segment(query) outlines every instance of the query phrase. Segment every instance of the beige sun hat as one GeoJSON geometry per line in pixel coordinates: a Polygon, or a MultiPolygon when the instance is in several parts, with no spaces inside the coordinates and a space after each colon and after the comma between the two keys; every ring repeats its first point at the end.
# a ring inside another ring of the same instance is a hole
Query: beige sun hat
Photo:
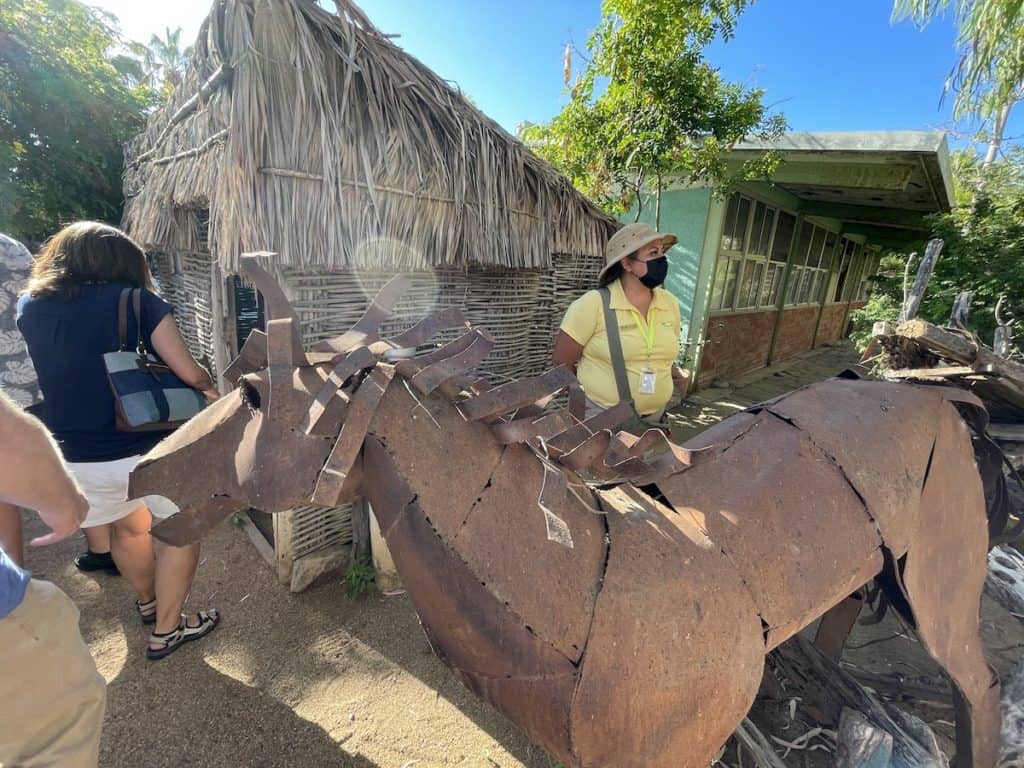
{"type": "Polygon", "coordinates": [[[647,223],[633,223],[624,227],[614,234],[605,247],[605,264],[598,276],[598,281],[602,278],[606,271],[623,258],[645,246],[653,242],[660,241],[666,250],[678,242],[677,235],[668,233],[661,233],[647,223]]]}

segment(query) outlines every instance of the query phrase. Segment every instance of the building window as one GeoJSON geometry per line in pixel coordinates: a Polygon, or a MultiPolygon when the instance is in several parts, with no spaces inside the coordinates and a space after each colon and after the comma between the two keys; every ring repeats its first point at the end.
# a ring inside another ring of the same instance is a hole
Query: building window
{"type": "Polygon", "coordinates": [[[791,275],[786,294],[785,306],[821,303],[827,287],[829,271],[836,245],[837,235],[823,227],[805,222],[800,232],[800,236],[790,269],[791,275]]]}
{"type": "Polygon", "coordinates": [[[868,297],[870,289],[870,279],[878,270],[880,259],[878,252],[844,237],[840,247],[840,257],[837,262],[838,279],[831,297],[832,301],[854,302],[865,301],[868,297]]]}
{"type": "Polygon", "coordinates": [[[786,262],[795,225],[795,217],[763,202],[740,194],[733,194],[728,201],[712,287],[711,310],[726,310],[776,306],[779,299],[786,262]]]}

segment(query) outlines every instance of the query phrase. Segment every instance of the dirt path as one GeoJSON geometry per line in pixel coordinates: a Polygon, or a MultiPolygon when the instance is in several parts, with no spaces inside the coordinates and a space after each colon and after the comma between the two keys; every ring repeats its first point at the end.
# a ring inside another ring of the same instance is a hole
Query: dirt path
{"type": "MultiPolygon", "coordinates": [[[[222,610],[224,621],[214,634],[157,663],[143,658],[146,632],[135,616],[131,593],[123,579],[79,574],[70,561],[85,544],[81,538],[29,554],[29,565],[37,576],[53,580],[70,594],[81,609],[83,632],[109,685],[108,711],[102,740],[101,765],[107,768],[179,768],[183,763],[212,768],[246,766],[332,766],[351,768],[425,768],[448,766],[492,768],[553,768],[554,762],[527,742],[508,721],[472,696],[433,655],[405,596],[348,600],[339,573],[323,578],[307,592],[294,596],[281,586],[241,529],[223,524],[204,543],[203,559],[190,604],[193,610],[213,605],[222,610]]],[[[852,361],[850,348],[832,348],[735,383],[734,387],[704,392],[681,409],[684,422],[695,431],[751,403],[838,372],[852,361]]],[[[900,629],[891,618],[875,626],[856,629],[846,661],[867,671],[934,678],[937,671],[917,645],[898,635],[900,629]]],[[[1024,634],[1019,623],[996,606],[986,603],[983,613],[987,648],[1000,673],[1008,672],[1024,649],[1024,634]]],[[[810,725],[788,721],[789,704],[786,700],[759,704],[758,718],[772,721],[776,733],[790,740],[803,734],[810,725]]],[[[833,766],[831,754],[793,752],[786,762],[793,766],[833,766]]],[[[942,736],[950,735],[948,709],[917,708],[942,736]]],[[[29,521],[27,534],[35,536],[40,524],[29,521]]]]}
{"type": "MultiPolygon", "coordinates": [[[[205,541],[202,562],[190,603],[194,610],[215,604],[224,614],[223,624],[209,637],[185,647],[163,661],[149,662],[143,655],[147,633],[134,615],[133,597],[123,578],[81,575],[70,562],[83,543],[82,538],[29,553],[29,565],[36,576],[53,580],[80,606],[82,631],[108,684],[108,710],[101,747],[101,766],[112,768],[203,766],[337,766],[346,768],[460,766],[549,768],[554,765],[539,749],[530,746],[508,721],[471,695],[433,655],[405,596],[348,600],[339,576],[326,577],[302,595],[293,595],[280,585],[241,529],[224,524],[205,541]]],[[[28,535],[36,535],[39,523],[28,523],[28,535]]]]}

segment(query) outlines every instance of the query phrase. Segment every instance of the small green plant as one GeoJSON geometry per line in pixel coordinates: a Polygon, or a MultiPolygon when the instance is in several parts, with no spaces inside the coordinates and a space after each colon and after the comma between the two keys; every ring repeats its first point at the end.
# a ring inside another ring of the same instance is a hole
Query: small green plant
{"type": "Polygon", "coordinates": [[[875,322],[887,321],[896,324],[901,307],[893,297],[882,293],[875,293],[869,299],[865,306],[855,311],[850,315],[854,325],[849,337],[862,353],[867,347],[872,338],[872,330],[875,322]]]}
{"type": "Polygon", "coordinates": [[[246,521],[242,514],[238,513],[233,513],[230,519],[231,524],[239,528],[244,528],[246,524],[246,521]]]}
{"type": "Polygon", "coordinates": [[[345,573],[346,592],[351,599],[356,599],[366,595],[373,587],[375,580],[375,572],[370,562],[366,558],[361,558],[352,562],[345,573]]]}

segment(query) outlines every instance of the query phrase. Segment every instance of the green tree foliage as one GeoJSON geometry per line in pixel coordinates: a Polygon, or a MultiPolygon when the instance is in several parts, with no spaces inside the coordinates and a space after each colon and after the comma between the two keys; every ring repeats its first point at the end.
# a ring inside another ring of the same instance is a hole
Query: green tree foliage
{"type": "MultiPolygon", "coordinates": [[[[601,22],[589,39],[586,65],[571,88],[569,102],[549,124],[523,126],[520,137],[562,171],[586,194],[611,211],[620,212],[631,207],[643,189],[660,190],[669,175],[694,182],[714,182],[723,192],[744,178],[764,177],[773,167],[774,158],[768,157],[748,162],[740,168],[729,166],[723,152],[747,136],[776,137],[786,128],[782,117],[769,115],[762,102],[762,91],[726,82],[703,56],[708,45],[718,37],[731,38],[737,18],[749,0],[603,0],[601,22]]],[[[566,84],[571,81],[571,60],[567,51],[566,84]]]]}
{"type": "MultiPolygon", "coordinates": [[[[974,291],[968,326],[987,344],[991,345],[996,324],[994,310],[1000,295],[1006,295],[1005,309],[1024,321],[1024,150],[1016,148],[1005,158],[985,166],[971,150],[954,154],[954,168],[960,203],[952,213],[932,217],[933,234],[945,240],[944,251],[937,263],[918,315],[934,323],[943,324],[947,321],[957,294],[964,289],[974,291]],[[969,199],[974,190],[979,190],[973,202],[969,199]]],[[[872,299],[862,312],[859,327],[870,329],[871,321],[889,319],[890,306],[901,304],[905,256],[884,259],[872,299]]]]}
{"type": "Polygon", "coordinates": [[[956,91],[956,109],[958,116],[975,115],[994,118],[1007,105],[1019,100],[1021,86],[1024,81],[1024,4],[1019,0],[895,0],[893,20],[909,18],[919,25],[924,25],[947,12],[952,12],[958,27],[957,43],[960,49],[960,58],[947,80],[946,89],[956,91]]]}
{"type": "Polygon", "coordinates": [[[118,222],[122,205],[122,144],[141,130],[146,109],[152,102],[152,92],[144,86],[132,85],[127,62],[118,58],[119,39],[111,18],[77,0],[21,0],[0,3],[0,230],[29,241],[40,241],[69,219],[90,218],[118,222]]]}
{"type": "Polygon", "coordinates": [[[182,29],[179,27],[174,30],[166,27],[164,37],[152,35],[148,46],[137,45],[135,50],[141,53],[143,68],[147,75],[147,83],[160,89],[165,99],[179,85],[192,51],[192,46],[181,48],[181,39],[182,29]]]}

